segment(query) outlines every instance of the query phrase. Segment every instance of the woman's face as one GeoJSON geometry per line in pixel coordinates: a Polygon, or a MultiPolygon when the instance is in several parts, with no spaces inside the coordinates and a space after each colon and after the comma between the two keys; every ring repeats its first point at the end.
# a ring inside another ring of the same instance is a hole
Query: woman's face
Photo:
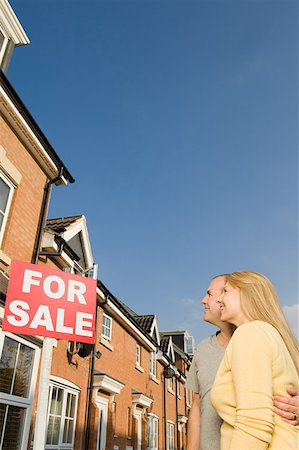
{"type": "Polygon", "coordinates": [[[248,322],[248,319],[244,313],[241,308],[240,293],[240,289],[232,287],[229,283],[226,283],[222,294],[219,300],[221,313],[221,320],[234,324],[236,327],[244,323],[248,322]]]}

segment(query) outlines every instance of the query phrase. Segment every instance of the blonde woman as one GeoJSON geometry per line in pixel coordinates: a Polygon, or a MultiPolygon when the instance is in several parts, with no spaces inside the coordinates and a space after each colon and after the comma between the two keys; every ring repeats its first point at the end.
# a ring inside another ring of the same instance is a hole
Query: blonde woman
{"type": "Polygon", "coordinates": [[[299,357],[298,344],[287,323],[280,306],[275,290],[267,278],[257,272],[241,271],[229,275],[222,295],[219,300],[222,320],[234,324],[237,328],[229,343],[215,379],[211,394],[212,403],[224,422],[221,429],[221,450],[299,450],[298,428],[283,421],[278,415],[273,412],[273,396],[283,396],[288,397],[285,386],[290,385],[298,389],[299,357]]]}

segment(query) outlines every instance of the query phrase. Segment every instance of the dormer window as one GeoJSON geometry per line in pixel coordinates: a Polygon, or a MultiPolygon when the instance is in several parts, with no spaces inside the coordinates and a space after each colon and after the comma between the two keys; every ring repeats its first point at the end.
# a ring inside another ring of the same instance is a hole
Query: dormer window
{"type": "Polygon", "coordinates": [[[189,337],[185,337],[185,352],[190,355],[193,355],[194,353],[194,349],[195,345],[194,344],[194,340],[193,336],[187,336],[189,337]]]}

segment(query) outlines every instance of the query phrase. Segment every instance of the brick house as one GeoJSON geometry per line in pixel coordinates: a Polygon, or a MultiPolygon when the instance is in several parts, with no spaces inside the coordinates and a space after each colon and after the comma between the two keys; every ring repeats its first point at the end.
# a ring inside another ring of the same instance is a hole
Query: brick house
{"type": "MultiPolygon", "coordinates": [[[[75,450],[122,449],[130,450],[185,449],[186,425],[190,401],[184,387],[185,379],[192,352],[186,345],[187,332],[159,332],[156,315],[139,315],[112,294],[102,282],[97,280],[97,333],[95,346],[53,339],[53,354],[50,379],[45,450],[75,450]]],[[[75,181],[2,71],[0,75],[0,302],[0,321],[3,317],[11,260],[27,261],[86,276],[97,277],[85,216],[81,215],[66,218],[48,219],[47,214],[53,186],[62,186],[75,181]]],[[[0,438],[0,450],[28,450],[33,440],[40,360],[43,338],[5,333],[0,328],[0,418],[3,422],[0,438]]],[[[6,70],[14,47],[27,44],[29,40],[6,0],[0,0],[0,67],[6,70]]]]}
{"type": "MultiPolygon", "coordinates": [[[[44,224],[53,185],[64,185],[74,180],[3,73],[1,71],[0,76],[0,236],[0,316],[3,317],[3,310],[12,259],[30,262],[36,262],[44,224]]],[[[42,343],[42,338],[27,336],[20,336],[0,331],[0,415],[3,420],[0,439],[1,449],[27,449],[31,417],[34,410],[35,389],[38,382],[38,369],[42,343]]],[[[1,6],[5,5],[8,9],[6,2],[2,2],[1,6]]]]}

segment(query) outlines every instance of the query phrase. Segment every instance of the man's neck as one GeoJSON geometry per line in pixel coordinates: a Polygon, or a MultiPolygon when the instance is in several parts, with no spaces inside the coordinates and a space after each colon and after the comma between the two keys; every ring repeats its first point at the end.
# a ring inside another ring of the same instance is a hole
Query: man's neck
{"type": "Polygon", "coordinates": [[[227,323],[221,325],[220,331],[217,334],[217,339],[220,345],[226,348],[231,338],[233,333],[235,330],[235,326],[227,323]]]}

